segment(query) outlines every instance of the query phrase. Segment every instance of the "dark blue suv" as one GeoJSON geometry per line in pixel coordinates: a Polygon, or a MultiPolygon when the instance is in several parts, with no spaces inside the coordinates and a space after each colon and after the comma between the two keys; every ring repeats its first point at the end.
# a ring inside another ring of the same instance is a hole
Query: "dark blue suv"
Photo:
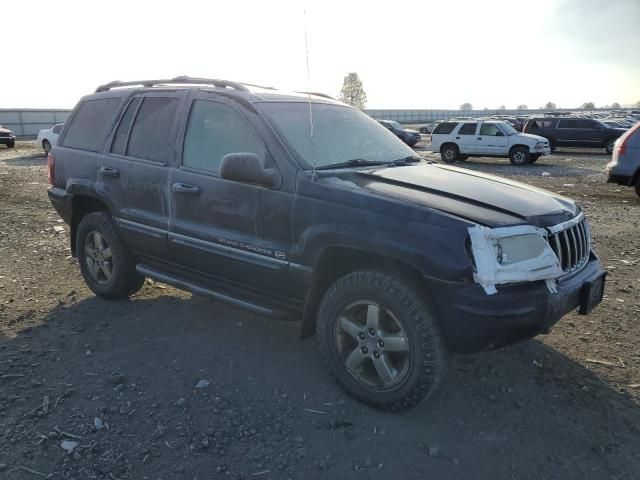
{"type": "Polygon", "coordinates": [[[352,396],[379,408],[393,411],[411,408],[433,394],[443,382],[452,354],[492,349],[546,332],[567,313],[577,308],[585,315],[602,300],[605,272],[592,248],[589,225],[581,208],[569,199],[522,184],[455,167],[425,162],[388,130],[362,112],[322,95],[284,93],[228,81],[179,77],[174,79],[108,83],[78,102],[49,156],[49,199],[70,228],[72,250],[89,289],[105,299],[123,299],[142,288],[145,276],[268,316],[300,319],[302,337],[316,334],[322,358],[341,387],[352,396]]]}

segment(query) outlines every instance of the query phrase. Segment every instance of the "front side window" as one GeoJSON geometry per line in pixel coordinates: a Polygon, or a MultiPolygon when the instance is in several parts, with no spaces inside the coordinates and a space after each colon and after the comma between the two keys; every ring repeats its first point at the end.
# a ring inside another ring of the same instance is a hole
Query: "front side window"
{"type": "Polygon", "coordinates": [[[102,148],[116,112],[121,102],[121,98],[102,98],[104,99],[87,100],[81,104],[72,119],[63,141],[63,146],[71,148],[97,152],[102,148]]]}
{"type": "Polygon", "coordinates": [[[341,105],[318,103],[292,102],[266,102],[257,104],[294,154],[310,167],[314,164],[319,167],[355,160],[379,163],[383,163],[415,156],[415,152],[379,123],[364,113],[356,109],[341,105]],[[312,112],[313,134],[311,129],[310,107],[312,112]]]}
{"type": "Polygon", "coordinates": [[[168,142],[174,117],[178,102],[177,98],[155,97],[146,97],[142,102],[134,121],[129,140],[126,155],[158,162],[166,162],[167,158],[168,142]]]}
{"type": "Polygon", "coordinates": [[[477,125],[477,123],[466,123],[460,128],[459,133],[459,135],[474,135],[476,131],[477,125]]]}
{"type": "Polygon", "coordinates": [[[490,123],[483,123],[480,130],[480,135],[485,136],[499,136],[501,132],[500,131],[496,124],[490,123]]]}
{"type": "Polygon", "coordinates": [[[185,135],[182,166],[212,172],[218,172],[223,157],[230,153],[255,153],[262,161],[266,160],[266,147],[255,130],[248,122],[245,117],[232,108],[222,103],[206,100],[197,100],[193,102],[185,135]]]}

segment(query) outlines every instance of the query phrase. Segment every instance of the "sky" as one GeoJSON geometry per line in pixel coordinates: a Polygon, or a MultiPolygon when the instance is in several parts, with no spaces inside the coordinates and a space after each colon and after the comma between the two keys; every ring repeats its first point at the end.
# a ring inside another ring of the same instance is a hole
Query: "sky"
{"type": "Polygon", "coordinates": [[[79,98],[107,81],[164,78],[185,75],[242,81],[291,90],[314,90],[337,96],[347,72],[358,72],[368,97],[367,108],[455,109],[467,101],[477,109],[514,108],[522,103],[537,109],[549,101],[569,109],[591,100],[598,106],[614,103],[631,104],[640,101],[640,0],[451,0],[447,1],[409,0],[395,2],[312,0],[288,1],[140,0],[78,1],[22,0],[10,3],[11,19],[0,24],[0,37],[5,55],[0,66],[0,108],[72,108],[79,98]]]}

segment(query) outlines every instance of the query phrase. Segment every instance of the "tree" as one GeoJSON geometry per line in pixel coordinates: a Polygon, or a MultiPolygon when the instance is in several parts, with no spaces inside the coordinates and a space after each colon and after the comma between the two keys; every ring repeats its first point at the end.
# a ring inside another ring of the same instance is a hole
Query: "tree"
{"type": "Polygon", "coordinates": [[[585,109],[594,109],[596,108],[594,103],[592,102],[584,102],[580,108],[585,109]]]}
{"type": "Polygon", "coordinates": [[[501,105],[499,108],[499,110],[506,110],[506,106],[505,105],[501,105]]]}
{"type": "Polygon", "coordinates": [[[617,102],[613,102],[610,107],[610,108],[615,109],[620,109],[621,107],[621,105],[617,102]]]}
{"type": "Polygon", "coordinates": [[[528,106],[525,104],[521,104],[519,105],[518,105],[517,109],[520,110],[528,110],[528,106]]]}
{"type": "Polygon", "coordinates": [[[472,110],[473,108],[472,104],[468,102],[464,103],[459,107],[460,110],[467,111],[472,110]]]}
{"type": "Polygon", "coordinates": [[[549,110],[553,110],[557,108],[556,104],[552,102],[547,102],[544,107],[544,108],[549,110]]]}
{"type": "Polygon", "coordinates": [[[350,72],[344,77],[343,86],[340,92],[339,100],[361,110],[365,107],[367,101],[367,97],[363,87],[363,84],[356,72],[350,72]]]}

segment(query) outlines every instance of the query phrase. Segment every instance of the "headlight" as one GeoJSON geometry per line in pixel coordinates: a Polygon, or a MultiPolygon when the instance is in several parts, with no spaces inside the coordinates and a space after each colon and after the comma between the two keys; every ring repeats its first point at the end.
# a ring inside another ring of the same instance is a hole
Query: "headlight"
{"type": "Polygon", "coordinates": [[[497,292],[496,285],[529,281],[546,280],[550,290],[555,291],[555,279],[563,273],[557,257],[546,240],[546,230],[527,225],[492,229],[479,226],[468,228],[471,241],[471,250],[474,258],[476,269],[474,276],[475,281],[483,286],[487,294],[493,294],[497,292]]]}
{"type": "Polygon", "coordinates": [[[545,147],[545,142],[537,142],[535,146],[535,149],[544,149],[545,147]]]}

